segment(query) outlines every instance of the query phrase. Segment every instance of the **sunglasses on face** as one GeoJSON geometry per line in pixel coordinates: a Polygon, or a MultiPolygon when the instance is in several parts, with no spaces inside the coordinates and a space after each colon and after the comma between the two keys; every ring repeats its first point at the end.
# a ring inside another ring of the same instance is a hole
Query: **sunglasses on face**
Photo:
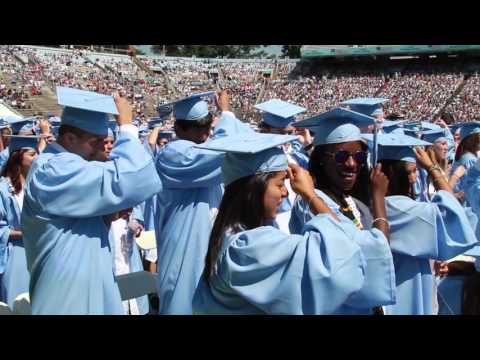
{"type": "Polygon", "coordinates": [[[366,162],[368,154],[366,151],[359,151],[354,153],[344,150],[340,150],[334,153],[327,152],[328,155],[333,156],[336,162],[340,164],[344,163],[348,160],[350,156],[358,163],[362,164],[366,162]]]}

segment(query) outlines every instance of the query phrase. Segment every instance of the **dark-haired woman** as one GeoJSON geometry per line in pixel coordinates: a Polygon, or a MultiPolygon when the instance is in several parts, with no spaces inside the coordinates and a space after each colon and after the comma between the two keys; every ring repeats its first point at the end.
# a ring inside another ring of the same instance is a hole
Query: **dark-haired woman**
{"type": "Polygon", "coordinates": [[[404,135],[401,140],[404,147],[394,143],[380,148],[379,157],[383,169],[390,182],[386,199],[387,218],[390,225],[390,243],[394,258],[396,282],[396,304],[386,307],[386,313],[396,315],[434,315],[434,280],[429,259],[447,260],[470,249],[477,241],[474,232],[464,209],[453,195],[452,191],[439,166],[432,162],[426,151],[420,148],[413,149],[408,146],[418,145],[418,140],[404,135]],[[429,203],[414,200],[413,186],[416,180],[415,176],[417,164],[426,170],[437,191],[429,203]]]}
{"type": "Polygon", "coordinates": [[[7,303],[12,306],[16,297],[21,294],[29,291],[29,283],[30,277],[27,268],[25,251],[22,239],[22,232],[20,222],[20,216],[22,211],[25,181],[31,165],[37,154],[36,138],[34,138],[28,143],[26,142],[17,144],[17,138],[12,137],[10,141],[10,155],[3,171],[0,181],[0,255],[4,255],[0,259],[0,274],[3,266],[3,275],[1,279],[0,290],[0,300],[7,303]]]}
{"type": "Polygon", "coordinates": [[[282,149],[274,146],[296,138],[290,136],[257,134],[242,140],[245,148],[242,153],[234,137],[224,140],[223,148],[212,141],[207,148],[227,151],[222,168],[226,189],[211,234],[203,277],[194,297],[194,312],[198,314],[336,314],[346,304],[355,303],[365,282],[365,261],[361,249],[353,240],[350,231],[344,229],[338,218],[314,191],[313,181],[306,170],[295,164],[288,165],[287,158],[282,149]],[[286,177],[290,179],[293,190],[308,203],[315,215],[303,228],[301,234],[289,235],[272,226],[280,203],[288,195],[284,183],[286,177]],[[268,148],[251,153],[256,139],[267,139],[268,148]],[[236,152],[228,152],[233,147],[236,152]]]}
{"type": "MultiPolygon", "coordinates": [[[[316,195],[322,198],[330,208],[339,218],[344,229],[348,230],[362,250],[366,263],[365,285],[362,290],[363,298],[359,298],[352,306],[344,306],[341,313],[348,314],[363,314],[382,313],[380,306],[395,303],[395,280],[392,256],[387,239],[389,235],[384,200],[388,185],[388,181],[380,168],[374,169],[370,179],[367,164],[368,148],[362,137],[358,127],[349,122],[360,122],[364,117],[342,110],[330,116],[312,124],[317,127],[314,142],[315,146],[309,162],[309,171],[315,181],[316,195]]],[[[313,216],[306,201],[297,198],[293,208],[290,223],[291,233],[298,233],[313,216]]]]}

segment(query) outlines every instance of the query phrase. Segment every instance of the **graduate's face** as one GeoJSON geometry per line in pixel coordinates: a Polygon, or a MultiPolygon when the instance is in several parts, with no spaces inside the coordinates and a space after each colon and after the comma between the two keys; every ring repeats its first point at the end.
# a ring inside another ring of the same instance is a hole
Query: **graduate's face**
{"type": "Polygon", "coordinates": [[[6,136],[12,134],[12,132],[10,128],[3,128],[5,129],[1,129],[1,133],[3,142],[5,147],[7,147],[9,145],[10,141],[10,138],[6,136]]]}
{"type": "Polygon", "coordinates": [[[405,162],[404,165],[405,170],[407,175],[410,186],[409,192],[412,194],[413,194],[413,187],[417,179],[417,175],[416,170],[417,172],[417,167],[415,163],[407,162],[405,162]]]}
{"type": "Polygon", "coordinates": [[[106,158],[108,159],[111,152],[113,148],[114,139],[110,136],[104,139],[104,153],[106,158]]]}
{"type": "Polygon", "coordinates": [[[454,137],[454,139],[457,145],[461,142],[460,132],[459,134],[459,132],[455,132],[454,137]]]}
{"type": "Polygon", "coordinates": [[[75,135],[77,134],[68,133],[68,146],[67,150],[76,154],[88,161],[104,161],[105,154],[104,151],[104,141],[106,137],[97,135],[89,134],[85,134],[81,136],[75,135]]]}
{"type": "Polygon", "coordinates": [[[22,157],[21,166],[23,169],[28,171],[30,168],[32,163],[37,156],[37,152],[34,150],[29,150],[24,152],[22,157]]]}
{"type": "Polygon", "coordinates": [[[329,180],[331,186],[343,192],[351,190],[354,186],[364,163],[355,160],[355,157],[360,158],[360,153],[365,151],[363,150],[361,142],[357,141],[356,142],[352,142],[336,144],[332,144],[327,147],[327,152],[323,160],[324,165],[325,175],[329,180]],[[336,155],[337,152],[346,151],[352,155],[347,157],[347,159],[343,162],[337,162],[341,157],[336,155]],[[357,153],[359,153],[359,155],[353,155],[357,153]]]}
{"type": "Polygon", "coordinates": [[[277,214],[277,209],[281,203],[284,198],[288,196],[288,191],[285,185],[285,180],[287,176],[287,172],[285,171],[278,172],[272,177],[267,181],[267,185],[264,196],[264,208],[265,212],[264,214],[265,220],[274,220],[277,214]]]}
{"type": "Polygon", "coordinates": [[[446,140],[442,141],[436,141],[434,144],[434,148],[435,154],[438,160],[442,161],[446,159],[447,154],[448,150],[448,144],[446,140]]]}

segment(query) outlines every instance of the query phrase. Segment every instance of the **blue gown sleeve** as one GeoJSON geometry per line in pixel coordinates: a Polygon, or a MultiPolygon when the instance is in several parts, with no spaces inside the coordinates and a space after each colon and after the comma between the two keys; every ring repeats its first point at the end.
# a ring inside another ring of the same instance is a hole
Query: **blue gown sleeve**
{"type": "Polygon", "coordinates": [[[86,161],[73,153],[63,152],[34,168],[30,171],[27,183],[25,199],[32,198],[36,199],[42,210],[52,215],[75,218],[84,218],[107,215],[128,208],[133,207],[161,190],[161,184],[155,169],[152,158],[144,149],[138,139],[126,132],[120,132],[110,155],[110,160],[106,162],[86,161]]]}
{"type": "Polygon", "coordinates": [[[133,208],[132,214],[132,218],[138,221],[139,223],[144,224],[144,217],[145,205],[145,201],[137,205],[133,208]]]}
{"type": "MultiPolygon", "coordinates": [[[[340,220],[340,225],[349,236],[360,248],[366,263],[365,272],[365,281],[363,286],[357,293],[352,296],[346,304],[355,308],[367,308],[376,306],[393,304],[395,301],[395,274],[392,254],[387,240],[382,232],[375,228],[368,230],[361,230],[357,229],[353,222],[341,213],[338,205],[334,202],[322,192],[316,191],[316,192],[336,214],[340,220]]],[[[299,233],[298,231],[306,221],[310,221],[314,216],[310,210],[308,204],[302,198],[297,198],[294,205],[290,222],[290,227],[291,233],[299,233]]]]}
{"type": "Polygon", "coordinates": [[[10,227],[7,220],[7,199],[3,195],[3,193],[0,193],[0,274],[4,274],[6,263],[6,253],[10,232],[10,227]]]}
{"type": "Polygon", "coordinates": [[[447,127],[445,128],[444,129],[444,135],[447,140],[448,147],[447,154],[447,158],[449,161],[453,161],[455,156],[455,142],[454,137],[449,128],[447,127]]]}
{"type": "Polygon", "coordinates": [[[390,244],[393,251],[400,254],[429,259],[448,260],[470,249],[477,242],[474,231],[464,209],[452,194],[441,190],[436,193],[430,203],[414,201],[404,196],[392,196],[386,198],[387,215],[390,226],[390,244]]]}
{"type": "Polygon", "coordinates": [[[363,287],[365,266],[360,249],[343,230],[340,224],[328,215],[318,215],[305,225],[302,235],[288,235],[270,226],[261,227],[234,235],[217,263],[219,271],[217,280],[225,284],[237,294],[252,305],[269,314],[329,314],[335,312],[349,297],[363,287]]]}
{"type": "MultiPolygon", "coordinates": [[[[185,140],[176,140],[167,144],[162,152],[158,154],[156,163],[157,169],[163,184],[169,188],[182,189],[208,187],[221,184],[223,180],[221,169],[224,157],[223,153],[196,148],[195,143],[185,140]]],[[[248,126],[239,120],[230,112],[223,112],[221,117],[215,129],[212,139],[225,136],[235,133],[247,131],[252,131],[248,126]]]]}
{"type": "Polygon", "coordinates": [[[480,166],[478,166],[479,162],[477,162],[477,165],[473,166],[470,170],[465,176],[465,196],[473,210],[476,214],[480,216],[480,166]]]}

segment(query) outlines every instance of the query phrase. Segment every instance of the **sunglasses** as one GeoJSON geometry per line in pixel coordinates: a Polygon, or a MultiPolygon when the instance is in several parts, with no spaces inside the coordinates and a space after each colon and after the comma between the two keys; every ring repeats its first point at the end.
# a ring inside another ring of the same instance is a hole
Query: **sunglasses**
{"type": "Polygon", "coordinates": [[[348,160],[350,156],[358,163],[362,163],[362,164],[366,162],[368,154],[366,151],[359,151],[354,153],[344,150],[340,150],[334,153],[327,152],[328,155],[333,156],[336,162],[340,164],[344,163],[348,160]]]}

